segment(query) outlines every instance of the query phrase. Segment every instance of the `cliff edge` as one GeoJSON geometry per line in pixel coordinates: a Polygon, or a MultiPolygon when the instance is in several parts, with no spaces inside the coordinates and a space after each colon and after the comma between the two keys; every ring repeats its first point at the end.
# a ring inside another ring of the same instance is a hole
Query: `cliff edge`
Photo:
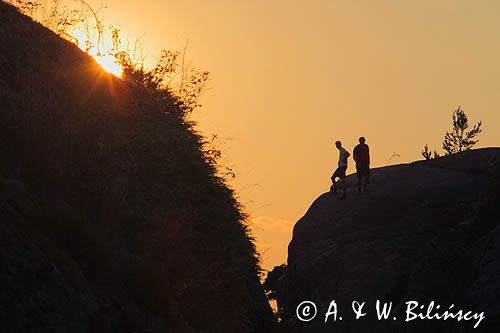
{"type": "Polygon", "coordinates": [[[496,227],[500,220],[497,205],[498,194],[491,169],[491,162],[500,152],[499,148],[485,148],[431,160],[374,169],[369,193],[357,196],[354,190],[355,176],[347,177],[351,190],[346,201],[327,193],[316,199],[307,212],[296,224],[288,251],[288,268],[280,283],[278,301],[284,321],[297,332],[327,332],[414,331],[471,330],[474,324],[470,322],[427,320],[403,322],[405,301],[414,300],[423,303],[432,301],[441,302],[442,306],[453,303],[466,309],[485,311],[486,318],[478,328],[485,330],[497,327],[500,308],[496,301],[500,295],[500,283],[496,277],[500,271],[500,228],[496,227]],[[318,317],[308,322],[297,320],[296,306],[305,300],[313,301],[318,309],[318,317]],[[376,300],[394,303],[390,320],[377,320],[375,309],[376,300]],[[342,321],[324,323],[325,315],[332,300],[336,301],[342,321]],[[351,307],[352,301],[365,302],[367,315],[356,321],[351,307]],[[393,321],[392,312],[398,319],[393,321]]]}

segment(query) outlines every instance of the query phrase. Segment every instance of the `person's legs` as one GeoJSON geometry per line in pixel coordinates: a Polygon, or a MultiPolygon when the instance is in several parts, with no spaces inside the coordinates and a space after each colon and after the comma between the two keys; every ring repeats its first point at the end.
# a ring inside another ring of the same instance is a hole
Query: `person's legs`
{"type": "Polygon", "coordinates": [[[361,194],[362,176],[362,170],[360,165],[358,164],[356,164],[356,171],[358,186],[358,194],[361,194]]]}
{"type": "Polygon", "coordinates": [[[331,177],[332,182],[332,186],[330,188],[330,193],[332,194],[336,194],[337,192],[337,186],[336,179],[339,178],[343,188],[343,198],[347,197],[346,196],[346,183],[345,181],[346,167],[340,167],[338,168],[337,168],[333,175],[331,177]]]}
{"type": "Polygon", "coordinates": [[[345,179],[346,177],[346,173],[347,167],[340,167],[339,170],[339,177],[341,181],[343,190],[343,198],[346,198],[347,188],[345,179]]]}
{"type": "Polygon", "coordinates": [[[370,171],[369,166],[366,166],[365,169],[364,176],[365,180],[364,185],[364,191],[367,192],[368,190],[368,186],[370,178],[370,171]]]}
{"type": "Polygon", "coordinates": [[[330,188],[330,193],[332,194],[336,194],[337,192],[336,183],[333,177],[332,179],[332,184],[330,188]]]}
{"type": "Polygon", "coordinates": [[[336,194],[337,190],[336,185],[336,179],[338,176],[338,168],[333,174],[331,177],[332,184],[330,188],[330,193],[332,194],[336,194]]]}

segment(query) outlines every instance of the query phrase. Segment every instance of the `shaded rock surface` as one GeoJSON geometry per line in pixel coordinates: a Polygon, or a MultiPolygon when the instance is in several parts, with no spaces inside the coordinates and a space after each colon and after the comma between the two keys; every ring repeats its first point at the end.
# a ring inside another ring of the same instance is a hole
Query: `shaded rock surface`
{"type": "MultiPolygon", "coordinates": [[[[437,230],[444,235],[442,220],[454,219],[458,213],[457,223],[467,224],[471,219],[468,214],[476,210],[492,182],[488,172],[489,161],[500,153],[500,149],[488,148],[463,153],[434,160],[374,169],[369,193],[358,196],[354,192],[355,176],[347,177],[351,188],[346,201],[328,193],[322,194],[296,224],[288,251],[288,269],[280,284],[278,302],[286,321],[295,323],[294,327],[299,332],[354,332],[387,331],[395,329],[419,332],[420,328],[439,330],[435,320],[411,324],[400,323],[404,316],[390,324],[375,319],[375,300],[394,303],[395,309],[406,300],[429,300],[427,289],[434,288],[440,293],[451,285],[455,288],[449,295],[435,301],[463,302],[463,306],[487,312],[487,320],[481,324],[483,329],[493,328],[500,312],[497,300],[500,293],[499,228],[495,228],[471,244],[444,246],[447,252],[453,251],[453,273],[447,274],[428,270],[429,267],[444,267],[440,264],[423,264],[436,256],[445,258],[439,246],[449,243],[442,238],[436,239],[437,230]],[[296,305],[305,300],[314,301],[318,307],[318,318],[304,324],[295,319],[296,305]],[[332,299],[338,303],[342,322],[324,324],[325,314],[332,299]],[[367,302],[365,308],[368,315],[362,320],[355,320],[350,303],[355,300],[367,302]],[[448,207],[453,207],[452,213],[447,213],[448,207]],[[426,278],[432,281],[423,283],[426,278]]],[[[470,330],[474,324],[453,322],[446,328],[470,330]]]]}
{"type": "Polygon", "coordinates": [[[57,268],[51,260],[19,228],[19,224],[24,217],[15,202],[3,195],[0,198],[0,280],[2,284],[0,291],[0,301],[2,329],[5,332],[85,332],[91,319],[93,313],[97,308],[97,303],[89,291],[76,284],[57,268]]]}
{"type": "MultiPolygon", "coordinates": [[[[0,183],[7,179],[27,189],[23,195],[2,197],[0,223],[1,264],[0,279],[1,332],[66,332],[271,332],[275,327],[275,318],[260,284],[258,258],[245,223],[245,216],[233,192],[222,179],[202,137],[177,102],[175,97],[145,85],[146,73],[135,72],[121,80],[107,73],[87,54],[0,0],[0,183]]],[[[0,184],[0,196],[5,187],[0,184]]]]}

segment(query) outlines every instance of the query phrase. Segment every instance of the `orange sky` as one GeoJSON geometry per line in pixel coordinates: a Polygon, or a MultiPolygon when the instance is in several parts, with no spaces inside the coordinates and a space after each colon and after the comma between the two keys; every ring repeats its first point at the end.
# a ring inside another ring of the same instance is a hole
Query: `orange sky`
{"type": "Polygon", "coordinates": [[[217,133],[221,138],[219,146],[225,153],[224,163],[236,171],[237,179],[232,183],[253,219],[253,229],[262,253],[264,269],[286,261],[286,249],[293,225],[304,213],[314,199],[329,188],[329,178],[336,165],[337,153],[333,148],[333,141],[339,138],[350,151],[360,135],[365,135],[371,148],[374,166],[385,165],[394,151],[401,155],[391,163],[401,163],[420,159],[420,150],[425,143],[440,150],[443,133],[450,127],[452,111],[461,104],[473,123],[482,119],[484,130],[480,137],[480,147],[500,144],[500,43],[500,2],[491,0],[473,1],[429,1],[239,0],[216,1],[192,0],[133,1],[129,0],[90,0],[92,5],[105,4],[108,8],[101,13],[107,24],[120,24],[126,36],[132,39],[139,37],[149,62],[153,62],[161,49],[181,49],[189,38],[189,53],[195,67],[212,72],[211,88],[202,99],[203,107],[192,116],[205,134],[217,133]]]}

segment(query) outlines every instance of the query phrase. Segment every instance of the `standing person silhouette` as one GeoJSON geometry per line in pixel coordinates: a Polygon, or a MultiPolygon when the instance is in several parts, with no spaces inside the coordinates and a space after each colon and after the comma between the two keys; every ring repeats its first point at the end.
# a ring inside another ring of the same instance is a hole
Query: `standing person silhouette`
{"type": "Polygon", "coordinates": [[[346,197],[346,184],[345,180],[347,167],[347,160],[350,155],[350,153],[342,147],[341,141],[335,141],[335,145],[339,151],[338,167],[335,171],[331,177],[332,185],[330,189],[330,194],[337,194],[336,178],[339,178],[342,184],[343,194],[342,198],[345,199],[346,197]]]}
{"type": "Polygon", "coordinates": [[[356,165],[356,170],[358,181],[358,194],[361,194],[362,190],[362,181],[364,177],[365,181],[363,185],[363,189],[366,193],[368,191],[368,187],[370,175],[370,157],[369,146],[364,142],[366,141],[364,137],[359,137],[359,144],[354,147],[353,153],[353,157],[355,161],[356,165]]]}

